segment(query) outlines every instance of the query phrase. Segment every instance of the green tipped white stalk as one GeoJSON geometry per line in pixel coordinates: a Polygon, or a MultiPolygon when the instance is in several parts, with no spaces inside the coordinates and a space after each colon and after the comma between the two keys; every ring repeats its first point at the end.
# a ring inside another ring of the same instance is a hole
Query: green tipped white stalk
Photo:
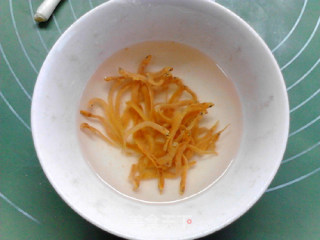
{"type": "Polygon", "coordinates": [[[38,8],[34,16],[34,20],[38,22],[44,22],[48,20],[52,14],[54,10],[61,0],[44,0],[40,6],[38,8]]]}

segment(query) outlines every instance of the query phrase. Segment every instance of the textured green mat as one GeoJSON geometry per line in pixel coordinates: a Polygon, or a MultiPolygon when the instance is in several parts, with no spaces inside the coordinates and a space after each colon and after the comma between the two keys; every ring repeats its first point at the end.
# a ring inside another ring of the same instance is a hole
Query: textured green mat
{"type": "MultiPolygon", "coordinates": [[[[235,223],[208,237],[216,239],[299,239],[320,240],[320,77],[320,16],[320,0],[222,0],[218,2],[232,10],[245,19],[263,37],[278,60],[285,78],[290,99],[291,119],[290,135],[283,163],[272,185],[256,205],[235,223]]],[[[0,240],[41,239],[106,239],[112,236],[87,222],[71,210],[59,197],[48,182],[40,166],[34,150],[30,129],[30,109],[32,92],[38,72],[49,50],[62,33],[78,18],[86,12],[104,1],[100,0],[68,0],[62,1],[50,22],[37,26],[31,18],[41,0],[0,0],[0,7],[0,128],[0,240]]]]}

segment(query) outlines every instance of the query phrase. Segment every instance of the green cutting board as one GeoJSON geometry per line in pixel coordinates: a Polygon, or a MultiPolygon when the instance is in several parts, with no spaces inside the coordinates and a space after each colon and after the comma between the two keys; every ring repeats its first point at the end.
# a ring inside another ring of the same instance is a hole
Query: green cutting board
{"type": "MultiPolygon", "coordinates": [[[[207,237],[214,239],[247,239],[251,240],[262,239],[297,239],[320,240],[320,77],[320,0],[222,0],[218,2],[235,12],[248,22],[264,39],[276,57],[283,73],[287,86],[290,102],[291,115],[290,132],[287,148],[282,164],[271,186],[255,206],[237,221],[224,229],[207,237]]],[[[42,0],[0,0],[0,151],[0,240],[41,239],[51,240],[62,239],[104,239],[114,237],[84,220],[65,204],[50,185],[41,168],[34,149],[30,128],[30,108],[33,89],[39,70],[49,50],[62,33],[77,19],[92,8],[105,1],[99,0],[65,0],[60,3],[53,16],[47,23],[35,24],[32,16],[42,0]]]]}

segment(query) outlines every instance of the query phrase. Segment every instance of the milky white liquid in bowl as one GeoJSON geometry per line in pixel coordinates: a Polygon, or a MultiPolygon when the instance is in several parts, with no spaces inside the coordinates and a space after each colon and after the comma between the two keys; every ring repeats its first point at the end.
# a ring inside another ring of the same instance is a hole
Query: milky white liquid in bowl
{"type": "MultiPolygon", "coordinates": [[[[133,45],[117,52],[103,62],[91,78],[83,94],[80,105],[80,109],[87,110],[87,103],[91,98],[98,97],[107,100],[110,84],[104,81],[104,77],[118,75],[117,69],[121,67],[132,72],[136,72],[139,64],[144,57],[151,54],[153,58],[147,71],[156,71],[166,66],[174,67],[173,75],[182,78],[185,84],[189,86],[198,95],[200,102],[212,102],[216,105],[210,109],[205,117],[204,126],[212,126],[218,119],[220,129],[230,123],[230,126],[221,136],[217,144],[218,157],[214,155],[194,156],[198,163],[188,171],[185,193],[180,196],[179,189],[180,179],[166,179],[163,194],[158,191],[157,180],[142,181],[138,191],[133,191],[132,186],[128,179],[129,172],[132,164],[137,162],[137,157],[128,157],[118,149],[111,146],[95,135],[79,129],[79,139],[84,156],[92,168],[105,183],[119,193],[139,200],[151,202],[165,202],[174,201],[186,198],[201,192],[215,183],[225,172],[237,153],[240,143],[242,132],[242,114],[240,101],[236,90],[232,82],[227,78],[214,61],[204,54],[193,48],[179,43],[163,41],[159,42],[145,42],[133,45]]],[[[86,122],[102,130],[98,122],[83,117],[79,115],[79,123],[86,122]]],[[[97,106],[96,113],[100,113],[97,106]]]]}

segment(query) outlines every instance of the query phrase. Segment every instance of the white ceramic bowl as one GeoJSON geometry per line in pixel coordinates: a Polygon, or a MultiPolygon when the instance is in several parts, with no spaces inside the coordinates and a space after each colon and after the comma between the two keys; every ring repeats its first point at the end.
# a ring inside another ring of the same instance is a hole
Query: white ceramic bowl
{"type": "Polygon", "coordinates": [[[277,63],[264,42],[244,21],[222,6],[208,0],[114,0],[103,4],[86,14],[71,26],[60,38],[51,50],[40,71],[34,92],[32,106],[32,132],[39,159],[47,177],[60,196],[78,213],[90,222],[107,231],[123,237],[138,239],[186,239],[200,237],[216,231],[229,224],[246,212],[263,194],[274,177],[282,158],[287,141],[289,120],[288,102],[285,85],[277,63]],[[81,97],[88,81],[97,68],[105,59],[116,51],[135,43],[154,40],[166,40],[180,42],[191,46],[205,53],[219,64],[236,87],[240,98],[243,117],[243,131],[240,148],[227,172],[216,182],[201,193],[187,199],[162,203],[148,203],[129,198],[114,190],[98,178],[85,159],[78,137],[78,113],[81,97]]]}

